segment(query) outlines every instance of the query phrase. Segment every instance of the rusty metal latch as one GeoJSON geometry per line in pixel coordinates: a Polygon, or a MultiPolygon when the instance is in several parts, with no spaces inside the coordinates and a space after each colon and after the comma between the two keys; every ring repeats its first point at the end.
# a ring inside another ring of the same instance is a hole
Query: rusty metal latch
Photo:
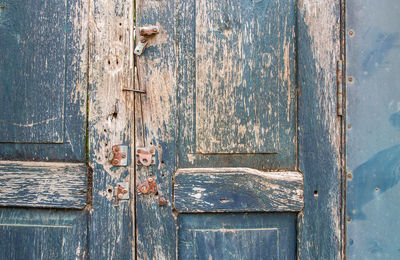
{"type": "Polygon", "coordinates": [[[114,145],[112,148],[112,152],[109,157],[109,158],[113,158],[111,160],[111,164],[114,166],[127,166],[128,164],[127,156],[128,150],[128,146],[126,145],[114,145]]]}
{"type": "Polygon", "coordinates": [[[157,185],[154,178],[152,177],[148,177],[146,181],[138,185],[137,190],[138,193],[140,194],[144,194],[146,195],[151,193],[155,195],[157,195],[158,194],[157,185]]]}
{"type": "Polygon", "coordinates": [[[155,35],[159,33],[159,28],[156,26],[148,26],[146,27],[140,27],[139,30],[140,37],[134,51],[134,54],[139,55],[141,55],[144,51],[148,44],[148,40],[155,35]]]}
{"type": "Polygon", "coordinates": [[[153,146],[149,146],[151,147],[147,147],[137,148],[136,151],[136,160],[138,165],[149,166],[156,163],[155,162],[154,156],[155,154],[155,147],[153,146]]]}
{"type": "Polygon", "coordinates": [[[118,204],[119,200],[129,200],[129,186],[128,182],[120,182],[122,183],[117,183],[117,185],[114,190],[115,203],[114,206],[118,207],[118,204]]]}

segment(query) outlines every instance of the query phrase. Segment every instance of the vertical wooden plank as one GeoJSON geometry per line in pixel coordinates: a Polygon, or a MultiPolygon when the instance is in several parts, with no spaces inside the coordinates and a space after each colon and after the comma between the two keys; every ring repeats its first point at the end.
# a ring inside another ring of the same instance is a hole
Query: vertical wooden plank
{"type": "Polygon", "coordinates": [[[336,63],[340,56],[340,2],[333,0],[322,1],[310,0],[299,0],[298,5],[298,70],[299,98],[298,109],[299,167],[304,175],[304,193],[305,207],[299,218],[298,251],[298,259],[339,259],[343,257],[341,251],[342,236],[341,223],[341,186],[340,143],[341,119],[336,114],[336,63]]]}
{"type": "Polygon", "coordinates": [[[147,0],[138,0],[136,2],[137,18],[136,27],[155,25],[159,27],[160,33],[149,41],[149,45],[141,56],[136,57],[138,75],[136,88],[147,90],[147,94],[136,98],[135,112],[136,116],[136,147],[155,146],[156,150],[155,164],[148,167],[137,166],[136,184],[144,182],[148,176],[154,176],[159,192],[158,196],[139,194],[136,199],[137,254],[137,259],[176,259],[176,233],[175,220],[172,210],[172,179],[176,164],[175,131],[176,84],[175,75],[175,36],[174,1],[168,0],[163,1],[147,0]],[[159,206],[157,202],[158,197],[163,197],[169,201],[167,205],[159,206]]]}
{"type": "MultiPolygon", "coordinates": [[[[134,206],[132,193],[129,200],[119,201],[118,206],[114,206],[115,200],[112,189],[120,182],[131,182],[132,167],[113,167],[110,162],[109,154],[113,145],[128,145],[131,149],[133,140],[133,97],[131,92],[123,92],[122,88],[132,88],[133,54],[133,2],[126,0],[109,1],[105,0],[95,1],[89,0],[89,38],[90,42],[89,63],[89,162],[93,172],[92,199],[89,228],[90,258],[95,259],[134,259],[134,206]]],[[[128,161],[132,166],[132,160],[128,154],[128,161]]],[[[133,185],[129,191],[134,190],[133,185]]]]}

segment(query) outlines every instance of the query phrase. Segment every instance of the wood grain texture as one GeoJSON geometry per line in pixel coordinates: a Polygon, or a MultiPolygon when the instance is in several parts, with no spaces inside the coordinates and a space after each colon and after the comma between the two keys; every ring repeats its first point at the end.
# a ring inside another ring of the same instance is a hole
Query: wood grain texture
{"type": "MultiPolygon", "coordinates": [[[[148,176],[154,176],[158,189],[158,196],[138,194],[136,198],[137,259],[176,259],[176,221],[172,209],[172,185],[171,181],[176,168],[175,120],[176,114],[176,98],[175,21],[174,16],[175,10],[174,1],[136,0],[136,28],[151,25],[158,26],[160,32],[153,38],[149,40],[149,45],[141,56],[136,56],[137,76],[136,88],[146,90],[146,95],[136,96],[135,111],[136,147],[147,147],[152,145],[156,147],[155,164],[148,167],[136,166],[136,185],[144,182],[148,176]],[[164,197],[169,203],[160,207],[157,202],[158,197],[164,197]]],[[[140,41],[138,36],[136,42],[140,41]]],[[[136,35],[139,35],[138,29],[136,35]]]]}
{"type": "Polygon", "coordinates": [[[0,114],[0,159],[11,160],[33,160],[83,162],[85,158],[85,144],[87,81],[87,35],[85,19],[85,14],[81,11],[84,4],[82,0],[70,0],[63,2],[47,2],[40,0],[34,0],[28,5],[23,0],[13,1],[2,1],[0,25],[0,47],[2,51],[0,62],[0,103],[2,107],[0,114]]]}
{"type": "Polygon", "coordinates": [[[230,167],[235,166],[262,169],[296,169],[296,117],[295,113],[296,101],[295,88],[296,68],[295,3],[291,1],[177,1],[176,23],[177,69],[177,137],[179,160],[179,168],[206,167],[230,167]]]}
{"type": "Polygon", "coordinates": [[[80,210],[49,209],[19,208],[2,208],[0,212],[0,232],[1,236],[0,245],[0,259],[8,260],[9,259],[85,259],[89,258],[87,248],[88,243],[87,236],[87,221],[88,212],[80,210]]]}
{"type": "MultiPolygon", "coordinates": [[[[282,145],[292,138],[290,134],[293,130],[294,111],[291,106],[294,102],[291,96],[293,90],[295,77],[295,18],[294,14],[295,6],[293,1],[259,1],[255,4],[251,1],[210,1],[195,1],[195,14],[194,23],[190,26],[195,36],[194,49],[192,54],[195,58],[195,67],[186,70],[195,70],[195,84],[185,86],[193,89],[195,142],[195,153],[282,153],[282,145]],[[289,131],[285,135],[281,135],[280,131],[289,131]]],[[[192,14],[185,13],[186,19],[190,19],[192,14]]],[[[190,46],[181,46],[185,50],[190,46]]]]}
{"type": "Polygon", "coordinates": [[[134,223],[134,202],[132,194],[135,190],[133,180],[132,154],[133,140],[133,96],[131,92],[124,92],[122,88],[133,88],[133,14],[134,10],[132,1],[121,0],[113,1],[102,0],[98,1],[88,1],[89,51],[89,165],[93,171],[92,202],[89,218],[89,251],[91,259],[133,259],[135,250],[134,223]],[[130,167],[112,167],[109,156],[113,145],[122,145],[129,145],[128,160],[130,167]],[[130,186],[129,200],[120,200],[117,207],[114,206],[115,200],[113,196],[113,190],[119,182],[128,182],[130,186]],[[116,103],[119,108],[116,112],[116,103]]]}
{"type": "Polygon", "coordinates": [[[323,1],[301,0],[298,4],[298,75],[299,95],[298,108],[299,168],[304,175],[304,194],[305,206],[299,217],[298,246],[298,259],[342,259],[342,223],[341,219],[342,209],[341,187],[342,183],[341,163],[341,118],[336,115],[336,63],[340,56],[340,2],[332,0],[323,1]]]}
{"type": "Polygon", "coordinates": [[[295,212],[300,211],[303,207],[303,178],[301,173],[295,172],[264,172],[253,169],[245,168],[194,168],[190,169],[179,169],[175,175],[174,182],[174,207],[179,212],[188,212],[192,213],[199,212],[277,212],[290,211],[295,212]]]}
{"type": "Polygon", "coordinates": [[[87,197],[87,187],[86,178],[87,170],[85,164],[57,163],[32,162],[0,161],[0,206],[7,206],[43,207],[64,208],[82,208],[86,205],[87,197]]]}
{"type": "Polygon", "coordinates": [[[296,213],[257,213],[239,214],[235,213],[219,214],[212,214],[180,214],[178,218],[179,222],[179,230],[178,259],[182,260],[191,259],[216,259],[220,260],[259,259],[279,259],[290,260],[296,258],[296,213]]]}

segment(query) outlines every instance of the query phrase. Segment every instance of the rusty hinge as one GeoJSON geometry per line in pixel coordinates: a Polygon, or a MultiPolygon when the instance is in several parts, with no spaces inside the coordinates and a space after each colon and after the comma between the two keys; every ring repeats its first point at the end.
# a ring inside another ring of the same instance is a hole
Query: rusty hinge
{"type": "Polygon", "coordinates": [[[122,183],[117,183],[117,185],[114,190],[115,203],[114,206],[118,207],[118,202],[121,200],[129,200],[129,186],[128,182],[120,182],[122,183]]]}
{"type": "Polygon", "coordinates": [[[148,44],[149,39],[155,35],[159,33],[159,28],[156,26],[149,26],[145,27],[140,27],[139,29],[139,33],[141,37],[139,37],[139,39],[134,51],[134,54],[139,55],[141,55],[144,51],[148,44]]]}
{"type": "Polygon", "coordinates": [[[343,67],[342,60],[339,60],[337,63],[337,69],[336,73],[337,81],[337,114],[338,116],[342,116],[343,114],[343,67]]]}
{"type": "Polygon", "coordinates": [[[112,152],[109,156],[110,159],[111,157],[111,164],[114,166],[127,166],[128,164],[127,156],[128,150],[128,146],[126,145],[114,145],[112,148],[112,152]]]}

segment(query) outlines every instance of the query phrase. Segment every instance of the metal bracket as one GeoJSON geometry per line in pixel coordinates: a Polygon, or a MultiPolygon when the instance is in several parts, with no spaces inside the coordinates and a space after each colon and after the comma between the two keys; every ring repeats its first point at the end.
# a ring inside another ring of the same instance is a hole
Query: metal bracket
{"type": "Polygon", "coordinates": [[[129,183],[127,182],[120,182],[122,183],[117,183],[117,185],[114,190],[115,204],[116,208],[118,205],[118,201],[121,200],[129,200],[129,183]]]}
{"type": "Polygon", "coordinates": [[[138,43],[135,48],[134,53],[134,54],[139,55],[141,55],[144,51],[148,44],[148,39],[159,33],[159,28],[156,26],[149,26],[145,27],[140,27],[139,29],[139,33],[141,37],[138,42],[138,43]]]}
{"type": "Polygon", "coordinates": [[[137,45],[136,46],[134,52],[134,54],[139,55],[141,55],[145,49],[148,44],[148,41],[145,39],[141,39],[137,45]]]}
{"type": "Polygon", "coordinates": [[[127,156],[128,152],[128,146],[126,145],[114,145],[112,148],[112,152],[109,157],[109,158],[113,158],[111,160],[111,164],[114,166],[127,166],[128,164],[127,156]]]}
{"type": "Polygon", "coordinates": [[[154,156],[155,154],[155,148],[154,146],[150,146],[150,147],[137,148],[136,151],[136,160],[138,165],[149,166],[156,163],[155,162],[154,156]]]}

